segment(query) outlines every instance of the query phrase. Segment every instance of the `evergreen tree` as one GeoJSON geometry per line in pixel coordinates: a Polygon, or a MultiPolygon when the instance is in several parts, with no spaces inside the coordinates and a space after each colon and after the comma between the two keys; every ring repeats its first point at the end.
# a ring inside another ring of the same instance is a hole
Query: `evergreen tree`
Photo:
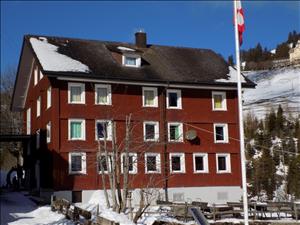
{"type": "Polygon", "coordinates": [[[284,122],[283,110],[281,106],[282,105],[279,105],[277,110],[276,121],[276,134],[278,137],[282,137],[284,122]]]}
{"type": "Polygon", "coordinates": [[[299,125],[299,119],[296,119],[295,124],[295,129],[294,136],[295,138],[299,137],[300,133],[300,125],[299,127],[300,123],[299,125]]]}
{"type": "Polygon", "coordinates": [[[228,64],[231,66],[235,65],[234,64],[233,55],[230,55],[228,58],[228,64]]]}
{"type": "Polygon", "coordinates": [[[273,137],[276,135],[276,115],[274,109],[271,109],[271,111],[269,115],[267,117],[267,130],[269,134],[273,137]]]}
{"type": "Polygon", "coordinates": [[[300,155],[296,156],[298,157],[294,157],[294,158],[289,165],[289,169],[287,179],[287,187],[288,193],[294,195],[295,198],[300,198],[300,155]]]}

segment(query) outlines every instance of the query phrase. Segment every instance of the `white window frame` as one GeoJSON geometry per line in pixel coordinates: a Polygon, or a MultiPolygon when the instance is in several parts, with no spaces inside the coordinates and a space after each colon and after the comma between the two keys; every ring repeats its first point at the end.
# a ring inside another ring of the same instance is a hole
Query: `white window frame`
{"type": "Polygon", "coordinates": [[[41,145],[40,137],[41,137],[40,133],[40,129],[39,129],[37,130],[36,131],[36,149],[38,149],[41,147],[40,143],[41,145]]]}
{"type": "Polygon", "coordinates": [[[168,125],[168,141],[171,142],[183,142],[183,124],[179,122],[169,122],[168,125]],[[181,135],[180,136],[178,140],[171,140],[170,137],[171,137],[170,132],[170,126],[173,125],[179,125],[179,131],[181,135]]]}
{"type": "Polygon", "coordinates": [[[145,174],[161,173],[161,162],[160,153],[145,153],[144,157],[145,159],[145,174]],[[155,156],[156,158],[156,171],[148,171],[147,164],[147,156],[155,156]]]}
{"type": "Polygon", "coordinates": [[[37,99],[36,110],[36,117],[39,117],[41,114],[41,97],[40,95],[37,99]]]}
{"type": "Polygon", "coordinates": [[[38,83],[38,68],[39,67],[35,66],[34,70],[33,74],[34,72],[34,85],[35,87],[38,83]]]}
{"type": "MultiPolygon", "coordinates": [[[[137,163],[137,153],[133,153],[132,152],[128,153],[128,155],[133,157],[133,171],[129,171],[129,174],[137,174],[138,170],[137,163]]],[[[124,167],[123,164],[124,163],[123,160],[123,156],[127,155],[125,154],[127,153],[122,153],[121,156],[121,173],[124,173],[123,168],[124,167]]]]}
{"type": "Polygon", "coordinates": [[[69,82],[68,85],[68,104],[85,104],[85,84],[83,83],[73,83],[69,82]],[[71,87],[80,87],[82,91],[81,94],[81,100],[79,101],[73,101],[72,103],[71,98],[71,87]]]}
{"type": "Polygon", "coordinates": [[[51,107],[51,99],[52,95],[51,97],[52,93],[52,89],[50,85],[47,90],[47,109],[51,107]]]}
{"type": "Polygon", "coordinates": [[[29,135],[31,134],[31,108],[28,108],[26,112],[26,134],[29,135]]]}
{"type": "Polygon", "coordinates": [[[134,54],[123,54],[122,57],[122,64],[123,66],[136,68],[141,67],[141,56],[134,54]],[[135,58],[136,60],[136,64],[134,65],[126,64],[126,57],[135,58]]]}
{"type": "Polygon", "coordinates": [[[104,138],[99,138],[98,140],[97,124],[98,123],[108,123],[107,128],[107,132],[106,136],[107,135],[106,139],[107,141],[111,141],[112,139],[112,129],[113,125],[112,120],[96,120],[95,123],[95,139],[96,141],[100,140],[104,140],[104,138]]]}
{"type": "Polygon", "coordinates": [[[185,173],[185,153],[171,153],[169,154],[170,168],[170,172],[171,174],[178,173],[185,173]],[[173,171],[172,164],[172,157],[175,156],[179,156],[180,158],[180,166],[181,170],[179,171],[173,171]]]}
{"type": "Polygon", "coordinates": [[[111,85],[107,84],[95,84],[95,104],[98,105],[112,105],[112,98],[111,89],[111,85]],[[105,103],[99,103],[97,102],[98,96],[98,94],[97,89],[99,88],[106,88],[107,90],[108,95],[107,96],[107,102],[105,103]]]}
{"type": "Polygon", "coordinates": [[[49,121],[46,125],[46,139],[47,143],[50,143],[51,141],[51,121],[49,121]]]}
{"type": "Polygon", "coordinates": [[[157,88],[153,87],[142,87],[142,101],[143,107],[158,107],[158,93],[157,88]],[[153,91],[154,93],[154,104],[152,105],[146,105],[145,100],[145,91],[153,91]]]}
{"type": "MultiPolygon", "coordinates": [[[[108,170],[103,172],[105,173],[103,174],[108,174],[111,170],[112,167],[110,167],[115,165],[114,164],[113,159],[113,155],[112,153],[108,153],[108,157],[111,157],[112,162],[111,161],[111,163],[109,161],[107,167],[108,170]],[[112,165],[110,164],[112,163],[112,164],[112,165]]],[[[99,162],[98,157],[100,156],[97,156],[97,166],[98,174],[101,174],[101,168],[99,171],[99,162]]],[[[101,156],[105,156],[105,153],[101,153],[101,156]]]]}
{"type": "Polygon", "coordinates": [[[231,173],[231,158],[230,153],[217,153],[216,156],[216,169],[217,173],[231,173]],[[218,158],[219,156],[224,157],[226,158],[225,163],[226,161],[226,170],[219,170],[218,165],[218,158]]]}
{"type": "Polygon", "coordinates": [[[229,141],[228,126],[228,124],[222,123],[214,123],[214,143],[228,143],[229,141]],[[216,140],[216,128],[217,126],[221,126],[223,127],[224,135],[224,140],[216,140]]]}
{"type": "Polygon", "coordinates": [[[181,90],[179,89],[167,89],[166,98],[167,104],[166,104],[168,109],[182,109],[182,99],[181,90]],[[177,95],[177,105],[176,107],[172,106],[169,106],[169,93],[176,93],[177,95]]]}
{"type": "Polygon", "coordinates": [[[159,140],[159,122],[155,121],[144,121],[143,124],[143,131],[144,141],[147,142],[158,142],[159,140]],[[146,126],[147,124],[154,125],[154,139],[146,139],[146,126]]]}
{"type": "Polygon", "coordinates": [[[85,119],[68,119],[68,139],[69,141],[80,140],[85,140],[86,138],[86,126],[85,119]],[[82,137],[78,138],[72,138],[71,140],[71,123],[73,122],[81,122],[81,131],[82,137]]]}
{"type": "Polygon", "coordinates": [[[87,174],[86,171],[86,153],[84,152],[69,152],[69,174],[73,175],[74,174],[87,174]],[[83,170],[79,171],[72,171],[71,159],[72,155],[79,156],[77,155],[81,156],[81,161],[82,161],[81,163],[82,167],[81,169],[83,170]]]}
{"type": "Polygon", "coordinates": [[[209,171],[208,158],[208,154],[206,153],[193,153],[193,163],[194,173],[208,173],[209,171]],[[196,167],[196,157],[202,157],[203,159],[203,168],[204,166],[203,170],[197,170],[196,167]]]}
{"type": "Polygon", "coordinates": [[[227,109],[227,103],[226,92],[212,91],[212,107],[213,111],[226,111],[227,109]],[[214,105],[215,105],[214,102],[214,96],[217,95],[221,95],[222,97],[222,108],[215,108],[214,105]]]}

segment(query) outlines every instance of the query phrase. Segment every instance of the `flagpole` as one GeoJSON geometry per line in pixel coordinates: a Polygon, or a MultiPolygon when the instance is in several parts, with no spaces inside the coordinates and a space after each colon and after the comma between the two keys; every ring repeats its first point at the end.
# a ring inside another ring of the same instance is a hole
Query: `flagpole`
{"type": "Polygon", "coordinates": [[[244,139],[244,127],[243,122],[242,101],[241,79],[240,62],[240,55],[239,44],[240,46],[239,39],[238,27],[237,8],[237,0],[233,0],[234,2],[234,13],[235,27],[234,25],[235,31],[235,40],[236,60],[237,78],[238,100],[238,105],[239,113],[238,111],[239,119],[239,123],[240,145],[241,164],[242,180],[243,197],[244,219],[244,224],[247,225],[249,224],[248,219],[248,204],[247,193],[246,172],[245,158],[244,139]]]}

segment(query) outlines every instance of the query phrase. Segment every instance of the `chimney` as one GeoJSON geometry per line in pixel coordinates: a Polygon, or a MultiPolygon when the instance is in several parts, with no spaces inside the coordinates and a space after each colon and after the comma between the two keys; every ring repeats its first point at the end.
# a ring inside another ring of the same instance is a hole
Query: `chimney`
{"type": "Polygon", "coordinates": [[[135,43],[137,47],[142,48],[146,48],[147,46],[147,40],[146,33],[142,31],[139,31],[135,33],[135,43]]]}

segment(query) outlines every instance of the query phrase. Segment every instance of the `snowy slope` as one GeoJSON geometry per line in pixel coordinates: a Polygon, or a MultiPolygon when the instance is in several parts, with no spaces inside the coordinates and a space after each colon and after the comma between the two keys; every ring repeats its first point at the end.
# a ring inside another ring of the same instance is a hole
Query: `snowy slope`
{"type": "Polygon", "coordinates": [[[295,116],[299,115],[300,111],[300,68],[282,68],[280,69],[264,71],[256,71],[252,72],[244,73],[248,78],[257,84],[256,89],[245,89],[243,96],[244,104],[243,108],[245,113],[250,112],[254,114],[259,118],[261,118],[273,108],[276,110],[279,104],[283,107],[284,111],[291,115],[295,116]]]}

